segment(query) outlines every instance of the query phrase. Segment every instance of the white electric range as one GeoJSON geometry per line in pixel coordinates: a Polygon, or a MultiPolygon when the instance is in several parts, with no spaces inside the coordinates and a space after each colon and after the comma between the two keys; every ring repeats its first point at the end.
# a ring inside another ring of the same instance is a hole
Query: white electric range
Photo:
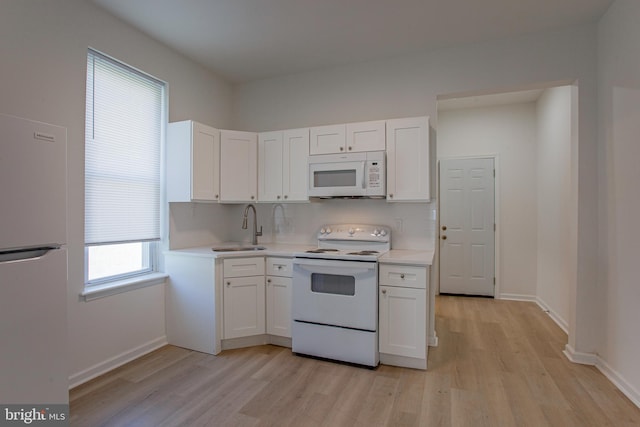
{"type": "Polygon", "coordinates": [[[389,227],[376,225],[348,224],[324,225],[317,233],[318,249],[293,254],[293,316],[292,349],[295,353],[336,360],[374,367],[378,365],[378,258],[391,249],[391,232],[389,227]]]}

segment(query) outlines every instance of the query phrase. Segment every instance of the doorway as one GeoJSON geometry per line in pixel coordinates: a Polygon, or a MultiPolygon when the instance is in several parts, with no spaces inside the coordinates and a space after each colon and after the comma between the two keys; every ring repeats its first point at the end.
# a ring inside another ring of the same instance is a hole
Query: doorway
{"type": "Polygon", "coordinates": [[[463,158],[461,159],[441,159],[440,164],[439,190],[440,201],[440,293],[495,297],[495,163],[493,158],[463,158]]]}

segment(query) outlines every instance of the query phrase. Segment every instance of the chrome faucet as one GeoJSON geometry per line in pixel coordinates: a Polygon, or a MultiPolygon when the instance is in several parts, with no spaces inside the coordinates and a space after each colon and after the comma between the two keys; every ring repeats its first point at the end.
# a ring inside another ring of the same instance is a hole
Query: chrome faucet
{"type": "Polygon", "coordinates": [[[253,204],[249,204],[245,207],[243,218],[242,229],[248,229],[248,214],[249,208],[252,208],[254,215],[253,228],[252,245],[257,245],[257,237],[262,235],[262,225],[259,232],[257,229],[257,215],[255,207],[253,204]]]}

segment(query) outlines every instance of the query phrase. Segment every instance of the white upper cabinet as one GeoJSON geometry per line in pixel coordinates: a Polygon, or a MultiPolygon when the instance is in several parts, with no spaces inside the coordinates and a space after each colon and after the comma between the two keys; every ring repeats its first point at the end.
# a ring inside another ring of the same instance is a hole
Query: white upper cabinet
{"type": "Polygon", "coordinates": [[[346,124],[346,151],[353,152],[378,151],[384,151],[386,147],[385,138],[385,121],[367,121],[369,122],[352,123],[346,124]]]}
{"type": "Polygon", "coordinates": [[[309,139],[309,128],[286,130],[283,133],[283,174],[282,179],[283,195],[284,201],[308,201],[308,173],[309,139]]]}
{"type": "Polygon", "coordinates": [[[346,126],[342,124],[340,125],[333,125],[314,127],[310,128],[310,147],[309,154],[312,155],[338,153],[345,151],[346,141],[346,126]]]}
{"type": "Polygon", "coordinates": [[[169,124],[167,131],[167,201],[172,202],[190,202],[194,201],[215,202],[219,200],[220,192],[220,131],[211,127],[192,121],[188,120],[169,124]]]}
{"type": "Polygon", "coordinates": [[[258,200],[262,202],[293,202],[308,201],[307,190],[307,160],[309,153],[309,128],[259,133],[259,143],[258,194],[258,200]]]}
{"type": "Polygon", "coordinates": [[[429,126],[428,117],[417,117],[387,120],[386,125],[387,160],[387,201],[428,201],[430,197],[429,146],[429,126]]]}
{"type": "Polygon", "coordinates": [[[386,146],[385,141],[385,121],[371,121],[364,122],[314,127],[310,129],[310,155],[329,154],[349,152],[384,151],[386,146]]]}
{"type": "Polygon", "coordinates": [[[258,151],[257,134],[252,132],[222,130],[220,134],[220,201],[230,203],[257,202],[257,187],[258,151]]]}
{"type": "Polygon", "coordinates": [[[283,193],[283,132],[279,131],[259,133],[258,138],[259,149],[258,158],[258,200],[262,202],[268,202],[281,201],[283,193]]]}

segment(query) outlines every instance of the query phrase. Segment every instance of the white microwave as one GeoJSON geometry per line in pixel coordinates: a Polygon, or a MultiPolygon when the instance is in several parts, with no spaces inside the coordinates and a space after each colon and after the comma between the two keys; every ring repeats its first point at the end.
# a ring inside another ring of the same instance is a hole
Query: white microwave
{"type": "Polygon", "coordinates": [[[313,197],[327,198],[332,197],[384,197],[386,178],[385,155],[384,151],[318,155],[311,155],[308,160],[309,186],[308,196],[313,197]]]}

